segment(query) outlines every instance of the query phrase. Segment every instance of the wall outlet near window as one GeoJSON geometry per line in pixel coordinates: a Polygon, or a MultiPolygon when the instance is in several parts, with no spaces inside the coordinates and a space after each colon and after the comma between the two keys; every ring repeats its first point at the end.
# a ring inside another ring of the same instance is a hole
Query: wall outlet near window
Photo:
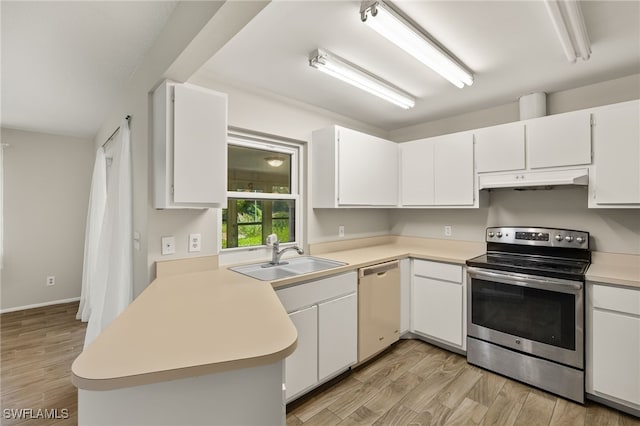
{"type": "Polygon", "coordinates": [[[171,236],[161,237],[161,245],[162,243],[161,253],[162,255],[166,255],[175,254],[175,237],[171,236]]]}
{"type": "Polygon", "coordinates": [[[201,234],[189,234],[189,240],[188,251],[191,252],[200,252],[201,250],[201,234]]]}
{"type": "Polygon", "coordinates": [[[340,238],[344,238],[345,234],[345,229],[344,225],[339,225],[338,230],[338,237],[340,238]]]}
{"type": "Polygon", "coordinates": [[[46,285],[49,286],[54,286],[55,284],[55,276],[47,276],[46,279],[46,285]]]}
{"type": "Polygon", "coordinates": [[[452,226],[446,225],[448,226],[444,226],[444,232],[445,236],[452,236],[452,226]]]}

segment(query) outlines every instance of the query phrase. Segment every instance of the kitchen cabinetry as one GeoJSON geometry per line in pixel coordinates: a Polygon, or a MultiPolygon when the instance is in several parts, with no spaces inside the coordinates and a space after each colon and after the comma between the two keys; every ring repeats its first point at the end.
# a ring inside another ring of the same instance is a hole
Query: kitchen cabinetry
{"type": "Polygon", "coordinates": [[[298,345],[295,352],[285,359],[286,401],[290,401],[340,373],[357,362],[357,276],[356,271],[343,274],[295,285],[277,290],[276,293],[288,313],[298,332],[298,345]]]}
{"type": "Polygon", "coordinates": [[[473,149],[473,134],[468,131],[454,134],[419,140],[400,144],[401,202],[403,206],[474,206],[475,201],[474,190],[473,149]]]}
{"type": "Polygon", "coordinates": [[[286,396],[295,395],[306,389],[312,387],[318,380],[317,374],[318,356],[318,306],[313,306],[290,313],[289,317],[298,331],[298,337],[297,346],[295,352],[286,358],[285,365],[286,396]]]}
{"type": "Polygon", "coordinates": [[[487,172],[494,172],[516,170],[521,170],[525,168],[525,130],[524,123],[520,122],[506,124],[479,129],[474,131],[475,147],[476,172],[480,173],[487,172]]]}
{"type": "Polygon", "coordinates": [[[200,208],[219,207],[226,204],[227,162],[227,95],[192,85],[165,81],[153,92],[153,162],[154,184],[154,207],[158,209],[181,208],[200,208]]]}
{"type": "Polygon", "coordinates": [[[529,168],[533,169],[564,166],[585,165],[591,163],[591,115],[589,110],[578,111],[548,116],[533,119],[525,121],[527,148],[527,159],[529,168]]]}
{"type": "Polygon", "coordinates": [[[588,282],[587,291],[587,356],[586,389],[588,393],[623,406],[636,415],[640,413],[640,289],[618,287],[588,282]]]}
{"type": "Polygon", "coordinates": [[[411,307],[411,331],[443,344],[447,347],[454,347],[464,351],[466,347],[466,282],[462,266],[452,264],[413,259],[411,307]]]}
{"type": "Polygon", "coordinates": [[[310,157],[312,164],[312,203],[314,208],[355,207],[395,207],[398,203],[398,152],[397,143],[339,126],[333,126],[313,132],[310,157]]]}
{"type": "Polygon", "coordinates": [[[591,176],[589,207],[640,207],[640,100],[600,107],[593,111],[594,124],[593,129],[594,161],[591,176]]]}

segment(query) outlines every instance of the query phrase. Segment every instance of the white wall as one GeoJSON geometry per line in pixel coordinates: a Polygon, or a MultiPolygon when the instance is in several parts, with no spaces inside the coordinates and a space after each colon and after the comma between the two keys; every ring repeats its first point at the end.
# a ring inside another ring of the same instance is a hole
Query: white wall
{"type": "MultiPolygon", "coordinates": [[[[230,126],[264,134],[272,135],[299,141],[304,145],[311,143],[311,135],[314,130],[334,124],[341,125],[384,137],[388,136],[385,131],[323,109],[289,99],[262,93],[252,92],[219,82],[214,78],[202,73],[188,82],[229,94],[228,120],[230,126]]],[[[337,239],[339,225],[345,225],[345,239],[388,234],[390,227],[388,211],[382,210],[314,210],[309,207],[311,201],[310,186],[311,182],[307,181],[305,225],[306,230],[305,243],[312,243],[337,239]]],[[[169,232],[173,226],[178,243],[175,257],[187,257],[186,244],[188,233],[197,231],[202,233],[203,241],[207,242],[217,241],[217,210],[202,213],[197,219],[192,212],[177,212],[169,219],[163,212],[152,213],[153,220],[163,232],[149,236],[153,247],[149,248],[150,258],[158,259],[168,257],[159,255],[161,233],[169,232]],[[170,219],[182,224],[182,227],[170,225],[170,219]],[[180,247],[182,240],[185,245],[180,247]]],[[[309,165],[306,161],[304,166],[309,177],[309,165]]],[[[214,254],[215,251],[205,252],[204,246],[201,254],[214,254]]]]}
{"type": "MultiPolygon", "coordinates": [[[[186,251],[186,241],[179,238],[182,229],[209,227],[210,217],[199,212],[181,212],[155,211],[152,206],[150,181],[152,173],[151,162],[151,105],[149,93],[164,79],[184,81],[192,74],[268,3],[264,2],[182,2],[177,5],[158,38],[128,83],[122,90],[119,101],[114,106],[94,140],[95,145],[103,143],[124,116],[131,115],[131,135],[133,174],[133,229],[141,234],[140,250],[134,250],[133,260],[134,274],[134,295],[138,295],[147,286],[154,275],[153,263],[160,248],[159,235],[176,235],[177,250],[186,251]]],[[[213,248],[208,242],[203,240],[203,255],[213,248]]]]}
{"type": "MultiPolygon", "coordinates": [[[[634,74],[629,76],[581,87],[555,92],[547,93],[547,114],[549,115],[636,99],[640,98],[640,74],[634,74]]],[[[417,139],[512,122],[519,120],[519,103],[516,99],[510,103],[481,110],[393,130],[389,132],[390,139],[399,142],[404,142],[417,139]]]]}
{"type": "Polygon", "coordinates": [[[484,233],[487,226],[531,226],[554,227],[581,230],[591,232],[591,250],[620,253],[640,254],[640,214],[638,210],[587,209],[587,192],[585,188],[557,188],[550,190],[524,191],[508,190],[495,190],[490,193],[489,207],[475,210],[428,210],[424,209],[395,211],[391,213],[392,234],[433,238],[450,238],[444,236],[444,226],[450,224],[453,228],[451,239],[473,241],[484,241],[484,233]]]}
{"type": "Polygon", "coordinates": [[[10,144],[4,151],[4,263],[2,271],[1,296],[0,308],[5,309],[80,297],[85,226],[94,156],[94,149],[90,140],[2,128],[1,133],[2,142],[10,144]],[[45,285],[46,276],[56,276],[56,285],[49,287],[45,285]]]}

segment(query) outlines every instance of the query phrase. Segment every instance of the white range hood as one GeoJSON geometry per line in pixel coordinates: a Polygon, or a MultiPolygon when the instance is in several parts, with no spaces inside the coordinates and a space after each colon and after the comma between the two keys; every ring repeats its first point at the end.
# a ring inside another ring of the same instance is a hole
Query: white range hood
{"type": "Polygon", "coordinates": [[[561,170],[530,172],[519,172],[495,175],[481,175],[478,182],[480,190],[485,189],[508,188],[516,189],[521,188],[546,187],[563,186],[584,186],[588,185],[588,169],[573,169],[571,170],[561,170]]]}

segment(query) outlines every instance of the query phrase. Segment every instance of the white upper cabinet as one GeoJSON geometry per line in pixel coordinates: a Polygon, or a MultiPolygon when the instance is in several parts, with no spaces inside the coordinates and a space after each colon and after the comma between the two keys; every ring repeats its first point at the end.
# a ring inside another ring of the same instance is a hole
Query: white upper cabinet
{"type": "Polygon", "coordinates": [[[434,180],[434,143],[428,139],[423,139],[399,144],[400,154],[400,192],[401,202],[403,206],[417,206],[432,205],[435,203],[434,194],[435,189],[434,180]]]}
{"type": "Polygon", "coordinates": [[[311,148],[312,176],[312,203],[314,208],[349,207],[395,207],[398,203],[398,148],[396,143],[339,126],[331,127],[313,132],[311,148]]]}
{"type": "Polygon", "coordinates": [[[473,150],[473,134],[468,132],[454,134],[413,141],[400,144],[401,202],[403,206],[473,206],[475,202],[474,191],[473,150]]]}
{"type": "Polygon", "coordinates": [[[227,167],[227,95],[192,85],[165,81],[153,93],[153,127],[154,207],[159,209],[178,208],[199,208],[220,207],[226,203],[227,167]]]}
{"type": "Polygon", "coordinates": [[[525,168],[525,127],[522,121],[508,124],[479,129],[474,131],[475,145],[475,152],[476,170],[478,173],[517,170],[521,170],[525,168]]]}
{"type": "Polygon", "coordinates": [[[591,178],[591,196],[589,200],[589,207],[638,207],[640,203],[640,101],[632,101],[599,108],[593,111],[594,123],[593,129],[594,161],[591,178]]]}
{"type": "Polygon", "coordinates": [[[474,205],[474,173],[473,150],[473,133],[465,132],[435,138],[434,153],[435,160],[434,165],[435,205],[474,205]]]}
{"type": "Polygon", "coordinates": [[[528,166],[532,169],[565,166],[586,165],[591,163],[591,115],[589,110],[578,111],[548,116],[532,119],[525,122],[528,166]]]}

